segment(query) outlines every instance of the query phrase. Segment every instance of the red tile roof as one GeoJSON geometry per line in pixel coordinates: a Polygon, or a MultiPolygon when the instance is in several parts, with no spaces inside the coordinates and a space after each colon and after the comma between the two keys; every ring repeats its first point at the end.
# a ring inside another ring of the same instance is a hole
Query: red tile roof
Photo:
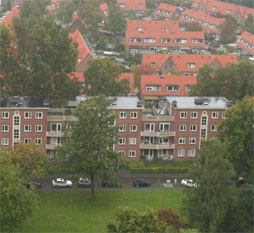
{"type": "Polygon", "coordinates": [[[147,46],[147,45],[151,46],[172,47],[205,47],[205,38],[203,32],[195,32],[179,31],[179,22],[175,21],[156,21],[134,20],[128,20],[126,29],[125,38],[125,44],[128,46],[147,46]],[[153,43],[146,42],[143,40],[146,38],[152,38],[157,41],[153,43]],[[176,43],[174,39],[187,39],[186,43],[176,43]],[[161,40],[163,38],[170,38],[172,42],[166,43],[162,43],[161,40]],[[192,43],[192,39],[201,39],[204,41],[201,43],[192,43]],[[139,38],[142,40],[139,42],[132,42],[130,38],[139,38]]]}
{"type": "Polygon", "coordinates": [[[203,29],[219,34],[220,32],[220,26],[224,23],[226,19],[224,18],[218,18],[207,15],[203,12],[197,12],[186,8],[184,12],[182,14],[180,20],[181,21],[188,23],[193,22],[199,22],[203,29]],[[211,25],[215,25],[213,26],[211,28],[211,25]],[[203,22],[200,22],[201,21],[203,22]],[[217,27],[219,28],[216,28],[217,27]]]}
{"type": "Polygon", "coordinates": [[[52,12],[59,8],[60,7],[60,3],[64,0],[51,0],[50,2],[50,6],[49,4],[46,8],[47,11],[52,12]]]}
{"type": "Polygon", "coordinates": [[[244,50],[253,55],[254,55],[254,35],[246,31],[245,30],[237,40],[235,43],[236,44],[244,50]]]}
{"type": "Polygon", "coordinates": [[[84,83],[85,82],[84,73],[85,72],[71,72],[73,73],[69,73],[68,75],[70,78],[71,79],[77,78],[77,81],[80,83],[84,83]]]}
{"type": "Polygon", "coordinates": [[[146,1],[144,0],[117,0],[117,4],[119,5],[121,10],[127,11],[131,10],[140,11],[146,11],[146,1]],[[144,6],[141,8],[139,8],[140,3],[141,4],[144,6]],[[122,7],[120,6],[121,4],[122,6],[122,7]]]}
{"type": "Polygon", "coordinates": [[[160,3],[156,10],[155,9],[154,15],[161,17],[168,18],[169,18],[169,19],[173,17],[177,9],[178,9],[177,6],[165,4],[164,3],[160,3]],[[170,14],[168,13],[166,12],[170,12],[170,14]]]}
{"type": "Polygon", "coordinates": [[[215,65],[216,61],[221,67],[223,67],[227,64],[237,64],[237,56],[235,55],[210,55],[190,54],[144,54],[142,64],[151,66],[151,63],[155,63],[155,71],[159,72],[162,69],[166,62],[170,60],[174,67],[176,68],[183,73],[185,72],[192,73],[197,73],[200,68],[205,64],[211,65],[215,65]],[[195,68],[189,68],[188,64],[195,64],[195,68]]]}
{"type": "Polygon", "coordinates": [[[181,96],[190,94],[189,93],[186,89],[186,86],[196,85],[196,77],[194,76],[173,75],[172,75],[168,74],[164,76],[156,75],[142,75],[140,81],[140,87],[141,95],[144,96],[157,95],[155,96],[164,95],[177,95],[181,96]],[[159,91],[151,91],[147,90],[146,86],[159,86],[157,85],[161,86],[161,90],[159,91]],[[178,85],[180,90],[176,91],[167,91],[167,86],[170,85],[178,85]]]}
{"type": "Polygon", "coordinates": [[[102,3],[100,4],[100,8],[102,12],[105,17],[108,17],[109,13],[108,15],[108,7],[109,7],[107,2],[102,3]]]}
{"type": "Polygon", "coordinates": [[[8,13],[0,23],[1,24],[3,24],[8,27],[11,32],[13,30],[12,25],[13,18],[20,18],[20,12],[18,8],[14,7],[13,7],[9,13],[8,11],[8,13]]]}
{"type": "Polygon", "coordinates": [[[118,78],[119,82],[120,81],[124,79],[128,79],[130,84],[130,89],[129,93],[133,93],[134,95],[134,74],[132,73],[121,73],[119,77],[118,78]]]}
{"type": "Polygon", "coordinates": [[[80,64],[81,64],[86,57],[89,56],[93,57],[90,50],[85,41],[83,37],[77,28],[73,33],[69,33],[69,37],[71,38],[73,42],[77,44],[78,54],[77,68],[80,64]]]}

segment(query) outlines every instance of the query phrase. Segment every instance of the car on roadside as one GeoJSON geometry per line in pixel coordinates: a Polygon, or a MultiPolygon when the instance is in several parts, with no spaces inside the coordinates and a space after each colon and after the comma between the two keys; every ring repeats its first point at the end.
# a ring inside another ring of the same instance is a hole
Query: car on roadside
{"type": "Polygon", "coordinates": [[[29,189],[32,187],[30,186],[34,186],[36,189],[41,188],[42,188],[42,186],[39,182],[33,181],[32,181],[25,186],[29,189]]]}
{"type": "Polygon", "coordinates": [[[52,180],[52,188],[72,188],[72,182],[68,180],[66,180],[62,178],[58,178],[54,180],[52,180]]]}
{"type": "Polygon", "coordinates": [[[78,187],[90,187],[91,185],[91,181],[87,178],[80,177],[78,183],[78,187]]]}
{"type": "Polygon", "coordinates": [[[136,187],[147,187],[151,185],[151,182],[148,180],[141,178],[137,178],[133,180],[133,186],[136,187]]]}
{"type": "Polygon", "coordinates": [[[194,180],[190,179],[184,179],[181,181],[181,185],[184,187],[194,188],[195,187],[196,189],[197,185],[197,184],[192,181],[194,180]]]}

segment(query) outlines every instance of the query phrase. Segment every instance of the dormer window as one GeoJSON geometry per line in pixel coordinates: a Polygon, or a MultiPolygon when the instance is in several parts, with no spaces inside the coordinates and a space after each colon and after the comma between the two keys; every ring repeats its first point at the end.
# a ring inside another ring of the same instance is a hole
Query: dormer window
{"type": "Polygon", "coordinates": [[[161,43],[170,43],[171,41],[171,39],[169,38],[161,38],[161,43]]]}
{"type": "Polygon", "coordinates": [[[178,85],[168,85],[167,87],[167,91],[179,91],[180,90],[180,86],[178,85]]]}
{"type": "Polygon", "coordinates": [[[159,85],[146,85],[146,90],[149,91],[161,91],[161,86],[159,85]]]}
{"type": "Polygon", "coordinates": [[[80,55],[78,58],[78,63],[81,62],[82,58],[80,55]]]}
{"type": "Polygon", "coordinates": [[[156,67],[156,63],[154,62],[152,62],[151,65],[152,68],[155,68],[156,67]]]}
{"type": "Polygon", "coordinates": [[[140,31],[144,31],[144,28],[140,28],[139,26],[138,31],[142,32],[140,31]]]}
{"type": "Polygon", "coordinates": [[[192,39],[192,43],[194,44],[203,43],[203,39],[192,39]]]}
{"type": "Polygon", "coordinates": [[[138,5],[140,9],[143,8],[143,4],[140,4],[138,5]]]}
{"type": "Polygon", "coordinates": [[[163,31],[167,32],[171,30],[168,28],[163,28],[163,31]]]}
{"type": "Polygon", "coordinates": [[[229,9],[227,9],[226,12],[228,14],[230,14],[232,11],[229,9]]]}
{"type": "Polygon", "coordinates": [[[120,3],[119,6],[121,8],[125,8],[127,6],[123,3],[120,3]]]}
{"type": "Polygon", "coordinates": [[[188,63],[187,66],[189,68],[196,68],[196,63],[188,63]]]}
{"type": "Polygon", "coordinates": [[[212,10],[216,10],[218,8],[216,6],[212,6],[212,10]]]}
{"type": "Polygon", "coordinates": [[[181,38],[177,38],[176,40],[175,38],[175,43],[183,43],[181,44],[186,43],[187,43],[187,39],[181,38]]]}

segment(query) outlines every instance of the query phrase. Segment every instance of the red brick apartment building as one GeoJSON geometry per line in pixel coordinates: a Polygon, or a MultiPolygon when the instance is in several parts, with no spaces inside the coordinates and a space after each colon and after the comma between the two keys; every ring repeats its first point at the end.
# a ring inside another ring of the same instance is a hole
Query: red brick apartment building
{"type": "MultiPolygon", "coordinates": [[[[111,104],[109,107],[114,111],[117,116],[115,124],[119,127],[119,136],[118,141],[114,146],[114,150],[122,154],[122,160],[137,160],[144,159],[151,160],[157,157],[167,160],[186,160],[194,158],[202,140],[216,137],[217,128],[219,123],[225,118],[225,110],[230,107],[232,103],[223,97],[188,97],[178,96],[167,97],[163,96],[150,102],[150,104],[144,107],[142,103],[137,97],[130,96],[128,97],[111,97],[111,104]]],[[[55,147],[64,143],[63,136],[63,132],[66,128],[65,123],[66,120],[75,120],[71,111],[87,98],[79,96],[76,101],[68,101],[68,108],[62,108],[56,109],[48,108],[48,103],[39,98],[31,97],[1,97],[0,110],[1,117],[0,126],[1,127],[0,138],[1,145],[13,149],[16,144],[21,141],[25,143],[34,142],[39,145],[52,157],[58,157],[55,153],[55,147]]]]}

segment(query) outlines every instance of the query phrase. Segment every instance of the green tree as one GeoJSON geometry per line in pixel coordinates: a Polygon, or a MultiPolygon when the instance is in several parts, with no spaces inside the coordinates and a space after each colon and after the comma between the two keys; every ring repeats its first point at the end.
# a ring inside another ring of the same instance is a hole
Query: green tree
{"type": "Polygon", "coordinates": [[[88,99],[78,106],[72,114],[76,117],[76,121],[67,122],[72,127],[65,133],[68,139],[63,146],[58,149],[64,155],[68,154],[69,158],[68,163],[73,172],[78,175],[90,177],[91,183],[91,196],[95,199],[95,193],[94,189],[95,181],[103,177],[107,176],[116,177],[118,165],[119,154],[113,151],[112,147],[117,137],[117,129],[114,125],[115,117],[112,110],[108,108],[110,102],[104,96],[100,95],[100,96],[88,99]]]}
{"type": "Polygon", "coordinates": [[[249,33],[254,34],[254,16],[253,16],[250,14],[249,14],[247,19],[244,24],[244,30],[248,31],[249,33]]]}
{"type": "Polygon", "coordinates": [[[194,162],[188,173],[188,177],[194,180],[198,187],[189,190],[185,189],[184,191],[183,206],[183,213],[187,218],[191,226],[195,227],[201,232],[228,232],[224,224],[222,224],[228,212],[232,210],[232,208],[236,206],[237,197],[236,188],[232,185],[234,184],[226,182],[235,174],[233,167],[230,162],[224,158],[226,152],[225,148],[217,139],[207,141],[203,141],[201,149],[198,153],[197,157],[194,162]],[[220,229],[222,225],[224,229],[220,229]]]}
{"type": "Polygon", "coordinates": [[[81,19],[85,21],[85,29],[89,32],[91,32],[94,37],[98,37],[98,22],[99,24],[102,20],[102,14],[100,8],[100,1],[98,0],[88,0],[83,2],[79,8],[78,14],[81,19]]]}
{"type": "Polygon", "coordinates": [[[197,22],[193,22],[191,23],[187,23],[185,29],[187,31],[202,31],[202,29],[201,25],[197,22]]]}
{"type": "Polygon", "coordinates": [[[156,211],[153,210],[149,208],[144,212],[142,213],[138,213],[136,209],[131,208],[127,207],[119,207],[116,211],[116,222],[110,222],[107,226],[107,232],[116,232],[120,233],[133,232],[139,233],[152,232],[157,233],[168,232],[166,226],[159,223],[158,217],[156,211]]]}
{"type": "Polygon", "coordinates": [[[227,16],[226,21],[222,24],[221,29],[220,42],[224,44],[231,43],[235,42],[236,38],[235,33],[235,29],[236,31],[237,26],[236,22],[234,18],[230,16],[227,16]]]}
{"type": "Polygon", "coordinates": [[[248,95],[253,96],[254,84],[254,74],[253,72],[254,68],[254,64],[246,60],[242,60],[237,64],[228,64],[224,67],[219,68],[214,70],[207,65],[204,66],[199,70],[197,78],[197,83],[192,87],[191,91],[191,95],[210,96],[223,96],[229,99],[234,101],[241,100],[244,96],[248,95]]]}
{"type": "Polygon", "coordinates": [[[253,158],[254,150],[253,144],[254,140],[253,128],[254,124],[254,97],[245,97],[243,100],[238,102],[234,105],[227,111],[226,118],[219,126],[218,130],[219,130],[218,136],[219,140],[225,144],[227,151],[226,156],[232,163],[237,173],[248,173],[245,175],[249,176],[249,181],[253,183],[254,156],[253,158]]]}
{"type": "Polygon", "coordinates": [[[103,94],[107,96],[117,96],[126,94],[129,90],[128,81],[125,79],[119,81],[118,78],[122,71],[121,67],[116,63],[112,61],[108,58],[103,59],[101,58],[92,59],[89,63],[88,69],[84,74],[85,79],[86,77],[86,82],[91,85],[90,86],[86,85],[86,87],[85,91],[88,95],[92,95],[92,96],[96,95],[103,94]]]}
{"type": "Polygon", "coordinates": [[[0,199],[0,204],[1,208],[0,215],[1,222],[0,227],[0,232],[12,232],[16,230],[18,226],[26,220],[32,213],[35,209],[37,205],[37,194],[31,190],[26,189],[25,181],[22,177],[21,173],[17,167],[13,164],[10,157],[10,153],[6,151],[2,148],[0,148],[0,188],[1,192],[0,199]]]}
{"type": "Polygon", "coordinates": [[[109,15],[107,19],[105,24],[105,28],[111,32],[113,36],[114,37],[115,37],[117,33],[123,34],[125,30],[126,24],[123,13],[117,5],[113,3],[112,2],[109,6],[109,15]]]}
{"type": "Polygon", "coordinates": [[[18,20],[15,21],[15,39],[10,42],[5,43],[1,52],[9,55],[8,59],[5,63],[6,58],[3,58],[4,62],[2,63],[3,77],[4,94],[9,95],[41,96],[50,100],[52,106],[60,106],[80,93],[77,80],[70,80],[67,74],[75,70],[77,55],[77,50],[68,35],[68,30],[58,29],[55,23],[52,19],[42,19],[30,27],[29,25],[18,20]],[[8,43],[11,45],[16,44],[17,48],[14,54],[8,47],[8,43]]]}
{"type": "Polygon", "coordinates": [[[63,23],[66,24],[68,24],[72,22],[72,16],[73,12],[77,9],[77,5],[72,1],[74,0],[65,0],[61,2],[60,1],[60,6],[58,10],[57,9],[56,18],[59,20],[63,23]]]}
{"type": "Polygon", "coordinates": [[[129,10],[128,13],[128,19],[131,20],[135,20],[139,18],[136,16],[136,11],[134,10],[129,10]]]}
{"type": "Polygon", "coordinates": [[[33,143],[27,144],[25,144],[21,142],[15,148],[15,150],[11,151],[11,158],[14,164],[19,167],[21,173],[24,178],[28,180],[32,178],[33,177],[40,177],[46,174],[46,166],[49,160],[49,159],[48,155],[46,155],[41,146],[37,145],[33,143]]]}

